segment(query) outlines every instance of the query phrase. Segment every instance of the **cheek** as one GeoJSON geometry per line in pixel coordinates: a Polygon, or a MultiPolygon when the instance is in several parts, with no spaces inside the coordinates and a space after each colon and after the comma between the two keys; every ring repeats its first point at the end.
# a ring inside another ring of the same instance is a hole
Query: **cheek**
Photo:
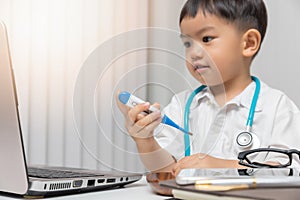
{"type": "Polygon", "coordinates": [[[186,65],[189,69],[192,68],[192,60],[191,56],[190,51],[186,50],[185,53],[185,61],[186,65]]]}
{"type": "Polygon", "coordinates": [[[187,63],[191,64],[192,60],[191,55],[191,50],[186,49],[185,51],[185,55],[186,63],[187,63]]]}
{"type": "Polygon", "coordinates": [[[209,64],[211,68],[215,70],[219,70],[221,71],[224,67],[225,63],[227,59],[226,60],[227,56],[221,51],[217,50],[213,51],[210,51],[209,56],[209,64]]]}
{"type": "Polygon", "coordinates": [[[186,65],[189,71],[189,72],[193,72],[193,70],[194,72],[193,67],[190,61],[186,60],[186,65]]]}
{"type": "Polygon", "coordinates": [[[211,52],[210,57],[212,60],[214,65],[221,71],[226,69],[227,70],[230,68],[234,67],[237,63],[236,62],[240,56],[240,51],[237,51],[237,49],[233,47],[231,49],[230,47],[225,49],[220,48],[215,50],[216,51],[211,52]]]}

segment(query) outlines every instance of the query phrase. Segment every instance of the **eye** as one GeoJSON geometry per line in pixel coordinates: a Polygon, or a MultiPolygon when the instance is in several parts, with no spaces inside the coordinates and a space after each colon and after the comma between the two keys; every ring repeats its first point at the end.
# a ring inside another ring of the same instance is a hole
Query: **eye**
{"type": "Polygon", "coordinates": [[[205,43],[207,43],[213,40],[214,38],[210,36],[207,36],[203,37],[202,41],[205,43]]]}
{"type": "Polygon", "coordinates": [[[191,42],[187,41],[184,41],[183,44],[185,48],[187,48],[191,47],[191,42]]]}

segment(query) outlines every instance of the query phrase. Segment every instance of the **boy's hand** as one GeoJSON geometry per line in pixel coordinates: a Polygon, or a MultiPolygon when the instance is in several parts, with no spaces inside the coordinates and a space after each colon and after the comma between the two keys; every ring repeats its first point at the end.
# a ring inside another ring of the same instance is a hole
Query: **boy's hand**
{"type": "Polygon", "coordinates": [[[177,176],[181,170],[181,169],[190,168],[245,168],[239,165],[237,160],[228,160],[216,158],[205,154],[199,153],[189,156],[185,157],[178,161],[175,165],[172,170],[173,175],[177,176]]]}
{"type": "MultiPolygon", "coordinates": [[[[148,103],[138,105],[133,108],[129,108],[129,107],[121,103],[118,98],[118,93],[116,97],[117,104],[119,108],[125,117],[125,126],[127,130],[131,136],[136,141],[139,139],[146,139],[152,137],[153,137],[153,132],[156,127],[160,124],[162,119],[161,116],[161,112],[159,111],[153,112],[148,115],[144,115],[140,113],[147,110],[150,108],[150,103],[146,102],[148,103]]],[[[156,104],[151,105],[159,109],[160,105],[156,103],[156,104]]]]}
{"type": "Polygon", "coordinates": [[[208,162],[211,157],[210,156],[199,153],[189,156],[185,157],[178,161],[175,165],[172,170],[173,175],[177,176],[181,170],[181,169],[190,168],[209,168],[209,166],[210,166],[208,162]]]}

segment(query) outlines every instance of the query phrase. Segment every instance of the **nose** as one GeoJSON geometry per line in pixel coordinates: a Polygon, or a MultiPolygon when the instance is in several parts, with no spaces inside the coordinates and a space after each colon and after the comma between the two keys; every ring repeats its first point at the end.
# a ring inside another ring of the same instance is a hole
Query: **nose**
{"type": "Polygon", "coordinates": [[[205,51],[201,45],[196,43],[195,42],[189,50],[189,56],[191,59],[193,61],[201,59],[204,57],[205,51]]]}

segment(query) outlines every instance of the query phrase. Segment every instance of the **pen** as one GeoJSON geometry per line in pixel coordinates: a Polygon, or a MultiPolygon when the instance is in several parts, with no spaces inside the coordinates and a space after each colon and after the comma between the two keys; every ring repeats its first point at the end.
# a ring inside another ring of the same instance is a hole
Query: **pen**
{"type": "MultiPolygon", "coordinates": [[[[146,102],[137,97],[125,91],[121,92],[120,92],[118,97],[121,103],[122,103],[132,108],[137,105],[145,103],[146,102]]],[[[188,132],[183,129],[183,128],[178,125],[173,121],[166,115],[164,115],[162,119],[162,123],[166,124],[167,125],[171,126],[183,132],[184,133],[191,135],[194,135],[190,132],[188,132]]],[[[148,111],[144,111],[144,114],[151,114],[149,113],[159,110],[153,106],[150,106],[150,107],[148,111]]]]}

